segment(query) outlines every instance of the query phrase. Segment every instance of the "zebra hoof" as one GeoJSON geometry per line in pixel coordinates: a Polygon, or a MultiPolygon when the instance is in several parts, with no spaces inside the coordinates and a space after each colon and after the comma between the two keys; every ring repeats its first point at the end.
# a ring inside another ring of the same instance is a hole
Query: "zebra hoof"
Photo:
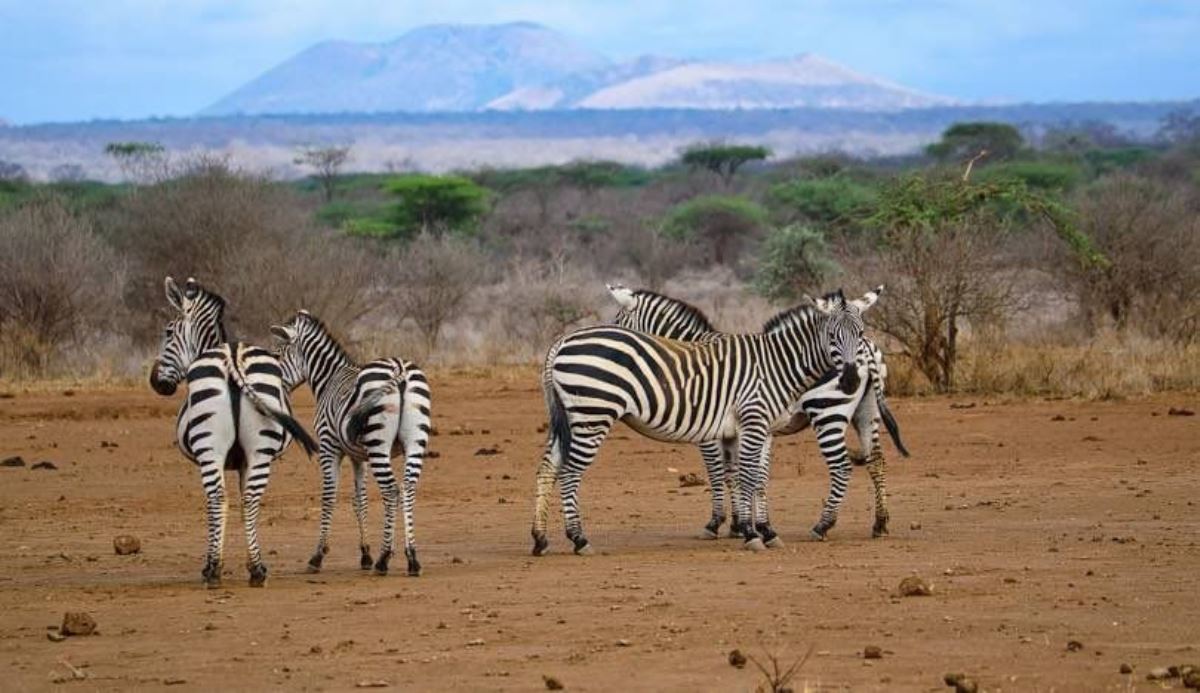
{"type": "Polygon", "coordinates": [[[872,534],[872,538],[885,538],[889,536],[890,532],[886,526],[877,526],[873,528],[872,534]]]}
{"type": "Polygon", "coordinates": [[[810,530],[810,539],[813,541],[824,542],[827,538],[825,534],[815,529],[810,530]]]}
{"type": "Polygon", "coordinates": [[[322,570],[323,558],[328,549],[323,549],[315,553],[309,560],[307,564],[306,571],[309,573],[318,573],[322,570]]]}
{"type": "Polygon", "coordinates": [[[746,550],[756,552],[765,551],[767,547],[759,536],[746,541],[742,547],[746,550]]]}
{"type": "Polygon", "coordinates": [[[369,546],[363,544],[360,548],[361,555],[360,558],[360,568],[363,570],[369,570],[373,567],[374,562],[370,554],[369,546]]]}
{"type": "Polygon", "coordinates": [[[532,553],[533,556],[541,556],[545,555],[549,545],[548,539],[545,533],[540,533],[535,531],[532,534],[534,542],[532,553]]]}
{"type": "Polygon", "coordinates": [[[593,551],[591,546],[587,539],[584,536],[581,535],[571,538],[574,545],[574,554],[582,556],[587,556],[592,555],[593,551]]]}
{"type": "Polygon", "coordinates": [[[407,567],[407,575],[410,577],[419,577],[422,571],[422,567],[417,558],[415,549],[406,549],[407,567]]]}
{"type": "Polygon", "coordinates": [[[700,533],[699,538],[705,540],[715,540],[721,538],[718,532],[713,530],[706,526],[700,533]]]}
{"type": "Polygon", "coordinates": [[[266,565],[259,564],[261,565],[250,567],[249,587],[259,588],[264,587],[268,571],[266,565]]]}
{"type": "Polygon", "coordinates": [[[378,576],[387,576],[389,569],[389,564],[392,553],[391,551],[383,551],[374,565],[374,574],[378,576]]]}
{"type": "Polygon", "coordinates": [[[221,587],[222,579],[222,564],[215,562],[208,562],[202,570],[202,581],[208,589],[216,589],[221,587]]]}
{"type": "Polygon", "coordinates": [[[772,549],[781,549],[785,547],[785,544],[781,538],[777,535],[764,542],[766,547],[772,549]]]}

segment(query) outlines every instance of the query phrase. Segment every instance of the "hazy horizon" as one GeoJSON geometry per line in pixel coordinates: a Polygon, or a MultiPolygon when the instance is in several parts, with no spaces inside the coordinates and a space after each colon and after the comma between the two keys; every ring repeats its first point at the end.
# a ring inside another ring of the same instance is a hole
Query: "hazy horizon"
{"type": "Polygon", "coordinates": [[[189,0],[168,5],[148,0],[119,0],[98,4],[69,0],[39,7],[13,0],[0,0],[4,21],[0,31],[0,118],[15,123],[191,115],[312,44],[328,40],[389,41],[419,26],[436,23],[538,22],[616,60],[648,53],[693,59],[754,60],[812,52],[861,72],[925,92],[976,102],[1192,100],[1200,95],[1200,3],[1183,0],[1101,0],[1086,3],[984,2],[977,0],[808,0],[792,3],[746,0],[733,11],[714,0],[701,0],[682,13],[677,3],[649,0],[636,3],[591,1],[555,3],[448,1],[434,11],[410,0],[382,4],[360,0],[290,2],[267,0],[243,8],[239,3],[189,0]]]}

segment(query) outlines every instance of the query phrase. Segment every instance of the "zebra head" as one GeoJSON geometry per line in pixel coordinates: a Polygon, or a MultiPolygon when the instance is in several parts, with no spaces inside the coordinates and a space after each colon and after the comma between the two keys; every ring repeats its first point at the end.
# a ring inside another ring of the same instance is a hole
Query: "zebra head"
{"type": "Polygon", "coordinates": [[[270,331],[281,342],[276,353],[283,371],[284,386],[292,389],[307,381],[316,388],[332,370],[346,363],[349,359],[342,347],[322,321],[305,310],[301,310],[285,325],[272,325],[270,331]]]}
{"type": "Polygon", "coordinates": [[[701,310],[683,301],[647,290],[633,290],[619,284],[607,284],[606,287],[620,308],[613,321],[614,325],[672,339],[690,341],[704,338],[715,334],[715,328],[701,310]]]}
{"type": "Polygon", "coordinates": [[[165,278],[165,291],[168,302],[179,314],[164,327],[160,348],[150,372],[150,385],[159,394],[168,396],[174,393],[178,385],[185,377],[189,367],[203,351],[216,347],[227,339],[223,319],[225,303],[223,298],[199,285],[193,278],[189,278],[182,288],[170,277],[165,278]]]}
{"type": "Polygon", "coordinates": [[[815,308],[827,317],[825,340],[829,357],[835,369],[841,371],[839,387],[843,392],[850,393],[856,391],[860,383],[856,359],[857,352],[865,329],[862,314],[877,301],[884,288],[882,285],[866,293],[861,299],[847,300],[842,289],[813,300],[815,308]]]}
{"type": "Polygon", "coordinates": [[[308,379],[307,361],[304,356],[301,343],[302,317],[310,317],[307,311],[301,310],[286,325],[272,325],[269,330],[279,340],[280,344],[274,351],[282,370],[282,379],[285,387],[290,390],[297,387],[308,379]]]}

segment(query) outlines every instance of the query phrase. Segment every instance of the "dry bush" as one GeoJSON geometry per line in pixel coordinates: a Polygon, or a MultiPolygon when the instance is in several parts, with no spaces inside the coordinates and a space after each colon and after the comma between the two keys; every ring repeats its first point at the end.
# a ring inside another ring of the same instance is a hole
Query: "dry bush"
{"type": "Polygon", "coordinates": [[[1062,258],[1055,264],[1075,292],[1086,321],[1095,328],[1110,324],[1120,329],[1133,328],[1182,343],[1194,343],[1200,330],[1200,224],[1200,198],[1191,187],[1123,174],[1107,177],[1081,194],[1078,203],[1081,226],[1108,260],[1108,266],[1084,266],[1062,258]]]}
{"type": "Polygon", "coordinates": [[[310,216],[292,192],[263,178],[232,169],[223,161],[209,158],[194,161],[176,178],[138,190],[123,203],[119,227],[113,233],[113,243],[130,258],[134,270],[125,298],[135,317],[130,329],[143,344],[156,337],[165,307],[161,288],[163,276],[194,277],[223,295],[229,302],[230,327],[237,338],[264,339],[268,324],[284,319],[298,308],[307,308],[344,333],[369,307],[370,289],[383,261],[363,243],[354,244],[315,230],[310,216]]]}
{"type": "Polygon", "coordinates": [[[603,281],[592,272],[572,261],[564,254],[552,260],[541,261],[522,258],[512,262],[504,274],[504,280],[493,287],[491,303],[498,312],[497,326],[503,335],[504,350],[520,359],[540,359],[557,336],[585,322],[595,321],[599,318],[598,303],[606,292],[603,281]]]}
{"type": "Polygon", "coordinates": [[[43,374],[60,359],[69,360],[66,348],[86,343],[112,327],[121,317],[120,289],[124,278],[122,264],[103,241],[93,233],[90,224],[76,216],[57,197],[43,197],[0,216],[0,356],[0,367],[6,375],[26,377],[43,374]]]}
{"type": "Polygon", "coordinates": [[[424,360],[436,350],[443,325],[461,314],[471,293],[488,280],[490,262],[473,242],[449,236],[436,237],[424,233],[406,246],[394,260],[395,298],[401,319],[412,319],[423,338],[424,353],[419,356],[424,360]]]}

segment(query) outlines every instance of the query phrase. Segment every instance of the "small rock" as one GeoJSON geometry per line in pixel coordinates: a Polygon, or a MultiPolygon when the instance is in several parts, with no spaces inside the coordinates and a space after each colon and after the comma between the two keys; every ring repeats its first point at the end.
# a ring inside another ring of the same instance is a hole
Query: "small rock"
{"type": "Polygon", "coordinates": [[[557,679],[555,677],[543,675],[542,677],[547,690],[555,691],[564,689],[563,684],[557,679]]]}
{"type": "Polygon", "coordinates": [[[1194,416],[1195,412],[1191,409],[1170,407],[1168,411],[1168,416],[1194,416]]]}
{"type": "Polygon", "coordinates": [[[619,647],[628,647],[632,646],[632,641],[623,638],[616,641],[616,645],[619,647]]]}
{"type": "Polygon", "coordinates": [[[731,666],[740,669],[744,668],[747,662],[746,656],[737,649],[733,649],[728,656],[728,661],[731,666]]]}
{"type": "Polygon", "coordinates": [[[1155,667],[1148,672],[1146,678],[1148,680],[1165,680],[1171,678],[1171,674],[1168,668],[1164,667],[1155,667]]]}
{"type": "Polygon", "coordinates": [[[425,457],[427,459],[435,459],[440,458],[440,452],[430,450],[426,452],[425,457]]]}
{"type": "Polygon", "coordinates": [[[1067,651],[1072,652],[1077,652],[1082,650],[1084,646],[1080,641],[1074,640],[1069,640],[1066,646],[1067,651]]]}
{"type": "Polygon", "coordinates": [[[47,631],[47,637],[49,641],[56,642],[63,642],[67,637],[57,630],[47,631]]]}
{"type": "Polygon", "coordinates": [[[954,688],[957,693],[977,693],[978,689],[977,683],[972,679],[960,673],[953,673],[944,675],[944,681],[946,685],[954,688]]]}
{"type": "Polygon", "coordinates": [[[477,449],[474,454],[476,456],[490,456],[499,454],[501,451],[498,446],[493,446],[491,447],[486,447],[477,449]]]}
{"type": "Polygon", "coordinates": [[[922,526],[920,522],[911,522],[910,525],[910,530],[916,531],[922,529],[922,526]]]}
{"type": "Polygon", "coordinates": [[[705,485],[705,482],[698,477],[695,473],[689,473],[679,476],[680,487],[683,488],[701,486],[705,485]]]}
{"type": "Polygon", "coordinates": [[[10,467],[14,468],[19,467],[25,467],[26,464],[23,458],[19,456],[12,456],[0,461],[0,467],[10,467]]]}
{"type": "Polygon", "coordinates": [[[168,686],[186,684],[188,679],[177,677],[172,677],[164,680],[163,683],[168,686]]]}
{"type": "Polygon", "coordinates": [[[48,470],[57,470],[58,468],[56,464],[50,461],[46,461],[44,460],[32,465],[31,469],[37,470],[41,469],[48,470]]]}
{"type": "Polygon", "coordinates": [[[130,535],[118,535],[113,540],[114,551],[118,555],[129,555],[141,552],[141,542],[137,537],[130,535]]]}
{"type": "Polygon", "coordinates": [[[1130,664],[1126,663],[1122,663],[1120,666],[1119,671],[1122,674],[1129,674],[1133,673],[1133,668],[1130,664]]]}
{"type": "Polygon", "coordinates": [[[975,402],[968,403],[950,403],[950,409],[972,409],[977,406],[975,402]]]}
{"type": "Polygon", "coordinates": [[[930,596],[932,593],[932,589],[924,580],[917,576],[908,576],[900,582],[898,590],[900,595],[904,597],[921,596],[930,596]]]}
{"type": "Polygon", "coordinates": [[[1060,414],[1054,416],[1049,420],[1058,422],[1065,421],[1066,417],[1060,414]]]}
{"type": "Polygon", "coordinates": [[[1192,689],[1200,689],[1200,669],[1194,668],[1182,675],[1182,682],[1185,687],[1192,689]]]}
{"type": "Polygon", "coordinates": [[[391,684],[385,680],[363,680],[356,682],[355,687],[358,688],[388,688],[391,684]]]}
{"type": "Polygon", "coordinates": [[[59,632],[66,636],[82,636],[94,634],[97,625],[95,620],[88,612],[68,612],[64,614],[63,622],[59,632]]]}
{"type": "Polygon", "coordinates": [[[480,638],[469,640],[466,644],[467,647],[476,647],[483,646],[486,642],[480,638]]]}
{"type": "Polygon", "coordinates": [[[863,651],[863,659],[882,659],[883,653],[882,649],[878,646],[872,645],[867,645],[863,651]]]}
{"type": "Polygon", "coordinates": [[[450,562],[453,564],[463,564],[464,560],[461,558],[457,556],[453,556],[450,562]]]}

